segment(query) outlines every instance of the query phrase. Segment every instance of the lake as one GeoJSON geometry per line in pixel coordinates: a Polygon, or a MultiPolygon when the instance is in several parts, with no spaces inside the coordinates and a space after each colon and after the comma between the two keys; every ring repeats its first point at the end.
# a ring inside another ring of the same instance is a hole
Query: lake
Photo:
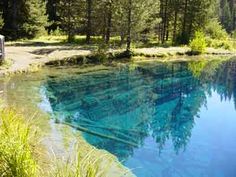
{"type": "Polygon", "coordinates": [[[118,157],[121,163],[132,170],[137,177],[236,177],[236,59],[224,60],[210,60],[171,62],[141,62],[110,67],[97,67],[99,69],[82,71],[80,67],[56,67],[46,68],[40,73],[13,77],[3,86],[11,95],[10,102],[16,102],[31,97],[36,91],[38,97],[35,102],[40,109],[48,112],[56,123],[67,124],[77,131],[81,131],[86,141],[97,148],[106,150],[118,157]]]}

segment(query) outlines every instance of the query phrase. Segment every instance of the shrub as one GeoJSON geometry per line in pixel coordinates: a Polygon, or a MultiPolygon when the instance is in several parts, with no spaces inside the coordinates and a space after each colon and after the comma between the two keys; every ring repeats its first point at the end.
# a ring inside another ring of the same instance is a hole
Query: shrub
{"type": "Polygon", "coordinates": [[[220,48],[222,48],[228,50],[232,50],[234,47],[234,42],[227,39],[226,40],[222,40],[212,39],[208,37],[207,39],[206,37],[206,42],[208,47],[217,48],[215,49],[220,48]]]}
{"type": "Polygon", "coordinates": [[[226,40],[229,37],[225,29],[223,29],[222,25],[216,20],[213,20],[209,21],[205,28],[205,32],[207,36],[208,36],[212,39],[222,40],[226,40]]]}
{"type": "Polygon", "coordinates": [[[102,45],[101,43],[95,51],[94,50],[91,56],[90,58],[89,56],[90,61],[93,63],[103,63],[107,61],[108,59],[107,50],[108,52],[108,47],[107,45],[102,43],[102,45]]]}
{"type": "Polygon", "coordinates": [[[134,54],[132,51],[130,51],[124,50],[126,51],[119,52],[115,54],[114,58],[117,59],[131,59],[134,54]]]}
{"type": "Polygon", "coordinates": [[[205,52],[206,48],[206,41],[204,33],[201,31],[196,31],[194,36],[193,40],[190,41],[191,53],[194,54],[201,54],[205,52]]]}
{"type": "Polygon", "coordinates": [[[64,33],[58,26],[55,30],[50,32],[50,35],[53,36],[60,36],[64,35],[64,33]]]}
{"type": "Polygon", "coordinates": [[[13,61],[12,60],[7,58],[8,59],[2,60],[0,62],[0,70],[2,69],[5,70],[3,69],[8,69],[13,63],[13,61]]]}
{"type": "Polygon", "coordinates": [[[236,30],[235,30],[231,33],[231,37],[234,39],[236,39],[236,30]]]}

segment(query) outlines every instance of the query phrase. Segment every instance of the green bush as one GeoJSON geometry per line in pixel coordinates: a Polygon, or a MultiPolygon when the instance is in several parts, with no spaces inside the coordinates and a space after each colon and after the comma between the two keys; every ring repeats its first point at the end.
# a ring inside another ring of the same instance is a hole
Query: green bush
{"type": "Polygon", "coordinates": [[[53,31],[49,34],[52,36],[60,36],[64,35],[64,32],[58,27],[57,26],[56,30],[53,31]]]}
{"type": "Polygon", "coordinates": [[[109,58],[107,53],[108,49],[108,46],[105,44],[103,43],[99,45],[97,49],[93,51],[91,57],[89,57],[90,61],[90,62],[95,63],[102,63],[107,62],[109,58]]]}
{"type": "Polygon", "coordinates": [[[194,36],[193,40],[190,41],[190,46],[192,55],[193,54],[201,54],[205,52],[207,46],[206,42],[205,35],[202,31],[196,31],[194,36]]]}
{"type": "Polygon", "coordinates": [[[231,37],[234,39],[236,39],[236,30],[235,30],[231,33],[231,37]]]}
{"type": "Polygon", "coordinates": [[[205,28],[205,34],[212,39],[222,40],[226,40],[228,37],[229,39],[229,37],[225,29],[223,29],[222,25],[216,20],[213,20],[209,21],[205,28]]]}
{"type": "MultiPolygon", "coordinates": [[[[209,21],[205,28],[205,32],[207,37],[206,38],[206,42],[208,47],[217,48],[222,48],[228,50],[232,50],[234,47],[234,45],[232,41],[230,41],[230,37],[226,31],[218,21],[213,19],[212,21],[209,21]]],[[[232,33],[232,37],[236,37],[236,33],[232,33]]]]}
{"type": "Polygon", "coordinates": [[[227,50],[231,50],[235,48],[234,46],[234,42],[227,39],[226,40],[222,40],[212,39],[208,37],[206,39],[207,46],[210,47],[218,49],[218,48],[222,48],[227,50]]]}
{"type": "Polygon", "coordinates": [[[0,64],[0,70],[3,70],[8,69],[12,66],[13,62],[13,60],[6,58],[8,59],[6,59],[2,61],[1,59],[0,64]]]}

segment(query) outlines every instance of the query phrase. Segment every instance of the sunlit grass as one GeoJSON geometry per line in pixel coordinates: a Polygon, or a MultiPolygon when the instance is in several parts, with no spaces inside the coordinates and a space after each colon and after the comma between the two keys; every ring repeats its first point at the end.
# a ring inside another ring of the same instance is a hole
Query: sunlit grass
{"type": "Polygon", "coordinates": [[[2,62],[0,64],[0,70],[2,70],[10,68],[12,66],[13,62],[12,60],[7,58],[8,59],[6,59],[2,62]]]}
{"type": "Polygon", "coordinates": [[[60,177],[102,177],[106,176],[106,173],[111,165],[112,164],[105,164],[108,166],[105,168],[100,168],[102,167],[101,162],[103,159],[103,157],[102,156],[98,156],[95,160],[94,158],[94,154],[96,150],[91,150],[86,154],[82,154],[81,150],[82,149],[78,148],[78,152],[75,159],[65,160],[66,161],[61,160],[54,162],[57,164],[56,165],[52,173],[51,172],[51,176],[60,177]]]}
{"type": "Polygon", "coordinates": [[[132,176],[132,173],[121,165],[116,158],[107,152],[99,150],[89,145],[83,140],[78,140],[75,150],[71,158],[61,157],[55,156],[55,159],[51,160],[47,157],[47,162],[42,159],[44,151],[40,142],[39,130],[32,122],[34,121],[27,119],[12,108],[6,108],[0,107],[0,177],[37,177],[41,176],[50,177],[101,177],[110,176],[112,169],[116,169],[116,176],[132,176]],[[41,163],[43,160],[47,165],[41,163]]]}
{"type": "Polygon", "coordinates": [[[35,156],[34,151],[37,145],[37,131],[32,129],[30,123],[25,121],[25,120],[22,116],[18,114],[12,109],[4,109],[0,111],[0,173],[2,177],[27,177],[32,176],[30,177],[38,176],[39,172],[39,167],[37,164],[35,156]]]}
{"type": "MultiPolygon", "coordinates": [[[[30,40],[31,41],[40,42],[57,43],[67,43],[67,36],[65,35],[46,35],[30,40]]],[[[73,42],[70,44],[75,44],[86,45],[86,36],[80,35],[76,35],[73,42]]],[[[90,45],[96,44],[100,44],[105,42],[104,41],[101,36],[92,36],[90,45]]],[[[111,37],[110,42],[110,44],[114,44],[117,45],[121,42],[118,40],[120,40],[118,36],[114,37],[111,37]]]]}

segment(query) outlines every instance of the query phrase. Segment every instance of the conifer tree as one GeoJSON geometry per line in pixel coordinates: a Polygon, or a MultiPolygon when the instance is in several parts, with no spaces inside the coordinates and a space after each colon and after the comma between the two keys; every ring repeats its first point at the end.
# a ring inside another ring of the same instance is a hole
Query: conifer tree
{"type": "Polygon", "coordinates": [[[61,26],[62,28],[66,33],[68,37],[68,39],[67,37],[68,42],[72,42],[74,39],[76,32],[79,27],[81,23],[81,16],[82,10],[81,8],[83,4],[82,1],[78,0],[61,0],[59,3],[58,8],[59,8],[58,12],[59,12],[61,26]]]}
{"type": "Polygon", "coordinates": [[[25,9],[25,14],[23,14],[24,18],[24,22],[22,26],[22,29],[25,33],[25,37],[33,38],[34,37],[40,34],[45,32],[45,28],[47,25],[47,19],[48,21],[46,14],[46,3],[41,0],[26,0],[24,5],[25,9]]]}
{"type": "Polygon", "coordinates": [[[230,5],[229,7],[229,2],[227,0],[223,0],[222,3],[221,18],[221,22],[223,26],[224,26],[228,33],[229,32],[232,30],[233,22],[233,18],[231,12],[230,5]]]}
{"type": "Polygon", "coordinates": [[[45,25],[46,27],[47,19],[45,5],[45,3],[41,0],[16,0],[18,1],[12,0],[3,0],[1,4],[1,6],[3,13],[3,17],[4,25],[2,31],[2,32],[8,39],[27,38],[32,38],[44,30],[45,25]]]}

